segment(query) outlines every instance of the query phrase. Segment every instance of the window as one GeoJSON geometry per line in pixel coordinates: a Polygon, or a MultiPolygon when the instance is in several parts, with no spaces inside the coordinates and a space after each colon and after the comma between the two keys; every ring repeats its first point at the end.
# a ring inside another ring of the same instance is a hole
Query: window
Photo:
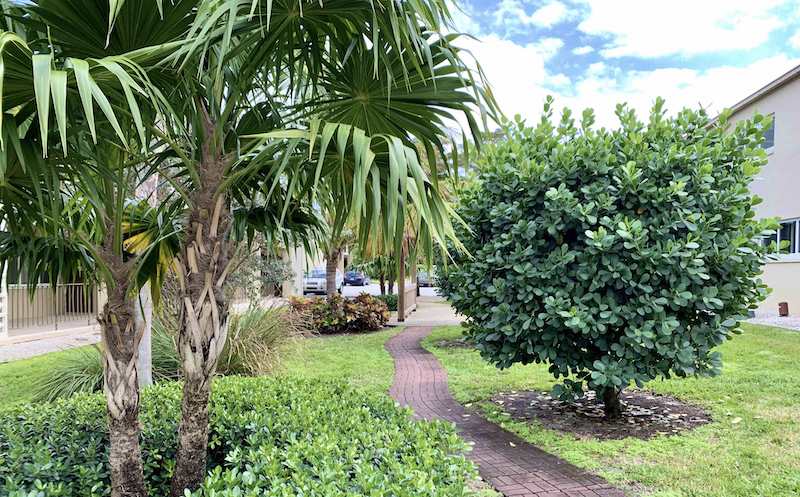
{"type": "Polygon", "coordinates": [[[796,254],[800,253],[800,243],[798,243],[798,233],[800,233],[799,219],[782,221],[778,230],[772,235],[763,239],[764,245],[768,247],[770,252],[776,254],[796,254]]]}
{"type": "Polygon", "coordinates": [[[796,253],[797,251],[796,234],[797,228],[795,220],[790,222],[784,222],[780,224],[780,228],[778,232],[778,239],[779,253],[783,254],[796,253]]]}
{"type": "Polygon", "coordinates": [[[772,122],[769,128],[764,131],[764,140],[762,143],[762,147],[766,150],[771,150],[775,145],[775,117],[774,113],[769,115],[772,120],[772,122]]]}

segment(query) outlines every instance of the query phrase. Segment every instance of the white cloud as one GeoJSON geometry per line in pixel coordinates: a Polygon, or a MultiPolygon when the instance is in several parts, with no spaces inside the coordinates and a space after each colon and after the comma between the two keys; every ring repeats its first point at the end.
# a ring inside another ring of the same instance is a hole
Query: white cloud
{"type": "Polygon", "coordinates": [[[551,0],[529,14],[521,0],[501,0],[493,14],[495,26],[504,28],[507,34],[524,33],[532,27],[550,28],[573,17],[576,13],[559,0],[551,0]]]}
{"type": "Polygon", "coordinates": [[[642,57],[657,57],[678,54],[687,55],[754,48],[766,42],[771,33],[784,25],[785,21],[774,13],[775,7],[785,4],[788,0],[592,0],[582,0],[588,12],[578,28],[588,34],[610,37],[610,43],[600,52],[607,57],[633,56],[642,57]]]}
{"type": "Polygon", "coordinates": [[[701,70],[682,68],[666,68],[644,71],[630,71],[622,72],[616,69],[595,67],[586,72],[586,76],[576,83],[571,94],[564,96],[565,103],[578,112],[587,107],[595,108],[599,124],[614,127],[617,123],[613,113],[616,103],[627,102],[642,117],[646,116],[656,97],[665,97],[668,111],[675,112],[686,107],[694,108],[705,107],[712,115],[732,105],[779,76],[799,62],[784,55],[779,55],[758,61],[746,66],[719,66],[701,70]]]}
{"type": "Polygon", "coordinates": [[[478,36],[481,31],[480,25],[469,13],[474,11],[474,8],[470,2],[462,0],[455,3],[454,1],[448,0],[448,7],[451,13],[453,21],[453,26],[456,32],[463,33],[467,33],[478,36]]]}
{"type": "Polygon", "coordinates": [[[562,73],[559,73],[554,75],[549,75],[546,80],[547,86],[552,87],[560,88],[567,87],[571,83],[571,79],[567,75],[562,73]]]}
{"type": "Polygon", "coordinates": [[[565,4],[557,0],[549,2],[532,13],[529,19],[532,24],[544,27],[551,27],[564,21],[570,17],[570,11],[565,5],[565,4]]]}
{"type": "Polygon", "coordinates": [[[789,40],[789,42],[790,46],[796,49],[800,50],[800,31],[799,31],[793,35],[789,40]]]}
{"type": "Polygon", "coordinates": [[[585,55],[594,52],[595,49],[591,46],[587,45],[583,46],[577,47],[572,50],[573,55],[585,55]]]}
{"type": "Polygon", "coordinates": [[[535,43],[527,46],[535,48],[546,61],[556,55],[560,49],[564,46],[564,42],[560,39],[551,37],[549,38],[544,38],[535,43]]]}
{"type": "Polygon", "coordinates": [[[596,62],[586,67],[582,74],[573,77],[548,71],[548,59],[553,56],[539,44],[521,45],[493,34],[477,40],[465,40],[461,43],[469,49],[482,66],[501,109],[509,118],[518,113],[531,121],[538,121],[546,95],[554,95],[557,110],[569,106],[577,117],[587,107],[594,108],[599,126],[616,127],[618,123],[614,111],[617,103],[627,102],[642,118],[646,117],[657,96],[665,97],[667,110],[672,114],[685,107],[696,108],[702,106],[713,114],[737,102],[799,63],[800,59],[792,59],[785,55],[777,55],[741,67],[722,65],[701,70],[677,67],[648,70],[623,70],[607,62],[596,62]]]}
{"type": "Polygon", "coordinates": [[[500,108],[510,116],[518,113],[530,117],[536,108],[540,108],[546,93],[545,86],[547,78],[546,57],[541,48],[533,44],[521,45],[491,33],[477,40],[464,38],[459,44],[469,50],[482,67],[490,82],[491,88],[500,108]]]}

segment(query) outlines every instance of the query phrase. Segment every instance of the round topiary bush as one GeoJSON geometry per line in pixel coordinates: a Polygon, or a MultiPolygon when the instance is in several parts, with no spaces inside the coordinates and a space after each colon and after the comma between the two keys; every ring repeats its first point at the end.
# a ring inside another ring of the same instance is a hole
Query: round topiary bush
{"type": "MultiPolygon", "coordinates": [[[[278,379],[228,377],[216,380],[212,397],[209,454],[210,475],[193,496],[298,495],[323,497],[395,495],[427,497],[465,495],[467,483],[474,475],[474,466],[460,455],[466,448],[449,424],[412,421],[408,411],[397,407],[389,397],[367,394],[340,383],[278,379]]],[[[48,404],[18,406],[0,412],[0,495],[14,497],[90,497],[110,494],[105,405],[101,395],[80,395],[48,404]]],[[[141,416],[145,475],[151,496],[169,496],[169,482],[174,464],[176,432],[180,406],[180,387],[174,383],[157,385],[144,391],[141,416]]]]}
{"type": "Polygon", "coordinates": [[[545,107],[545,116],[535,129],[519,121],[505,130],[505,137],[485,149],[477,178],[463,193],[458,212],[468,226],[459,234],[469,254],[456,254],[456,264],[442,277],[443,291],[458,312],[468,317],[467,332],[487,359],[503,369],[517,363],[546,363],[554,377],[564,379],[553,392],[564,400],[582,394],[585,388],[594,389],[605,402],[607,417],[619,416],[619,391],[633,383],[639,385],[658,377],[717,374],[721,357],[713,349],[738,331],[739,320],[762,299],[767,290],[758,278],[765,255],[760,240],[774,223],[755,220],[756,199],[747,187],[766,160],[759,144],[768,122],[760,116],[729,129],[724,117],[714,124],[703,111],[684,110],[673,118],[666,118],[660,99],[645,124],[623,105],[616,108],[621,125],[616,130],[594,129],[592,111],[585,112],[579,128],[566,110],[559,124],[551,124],[550,100],[545,107]]]}

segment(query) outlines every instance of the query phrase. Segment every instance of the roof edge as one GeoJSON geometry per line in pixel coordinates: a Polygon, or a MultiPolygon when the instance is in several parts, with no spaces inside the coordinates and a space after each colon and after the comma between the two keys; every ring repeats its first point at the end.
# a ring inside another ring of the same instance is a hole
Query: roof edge
{"type": "Polygon", "coordinates": [[[798,65],[743,99],[738,102],[729,108],[732,114],[735,114],[742,110],[746,107],[800,77],[800,65],[798,65]]]}

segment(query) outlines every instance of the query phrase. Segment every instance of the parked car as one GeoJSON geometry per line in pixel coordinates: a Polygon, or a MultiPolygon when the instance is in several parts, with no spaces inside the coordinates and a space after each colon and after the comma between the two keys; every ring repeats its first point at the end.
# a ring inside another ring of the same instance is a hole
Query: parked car
{"type": "MultiPolygon", "coordinates": [[[[322,267],[316,267],[306,273],[304,277],[303,288],[303,294],[327,294],[326,270],[322,267]]],[[[338,293],[342,293],[343,278],[341,273],[337,268],[335,280],[336,289],[338,293]]]]}
{"type": "Polygon", "coordinates": [[[417,273],[417,283],[418,287],[434,287],[436,284],[435,275],[426,271],[421,271],[417,273]]]}
{"type": "Polygon", "coordinates": [[[360,271],[347,271],[344,276],[344,285],[359,286],[366,286],[370,284],[369,277],[364,273],[360,271]]]}

